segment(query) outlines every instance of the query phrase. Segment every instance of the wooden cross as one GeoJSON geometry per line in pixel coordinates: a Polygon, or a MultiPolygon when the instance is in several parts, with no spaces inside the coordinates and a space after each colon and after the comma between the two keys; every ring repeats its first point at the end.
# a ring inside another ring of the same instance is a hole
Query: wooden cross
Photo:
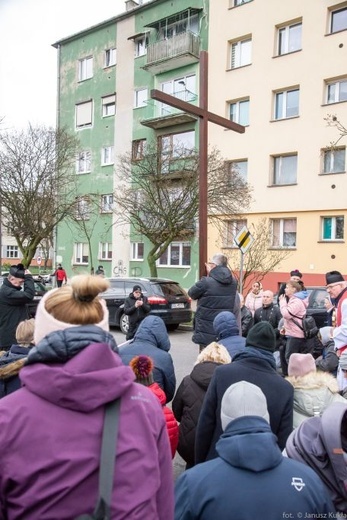
{"type": "Polygon", "coordinates": [[[184,112],[199,116],[199,162],[200,166],[199,179],[199,271],[200,277],[206,274],[205,269],[205,263],[207,260],[207,221],[208,213],[207,209],[208,205],[207,196],[208,184],[207,180],[208,164],[208,122],[212,122],[225,128],[240,133],[245,133],[245,127],[208,111],[208,55],[207,51],[200,51],[200,58],[199,95],[199,106],[193,105],[156,89],[152,89],[150,93],[151,98],[159,101],[176,108],[184,112]]]}

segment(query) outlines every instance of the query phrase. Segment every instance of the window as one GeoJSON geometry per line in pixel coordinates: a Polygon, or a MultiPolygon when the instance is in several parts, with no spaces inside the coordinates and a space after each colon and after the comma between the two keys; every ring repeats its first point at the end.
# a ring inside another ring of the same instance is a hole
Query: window
{"type": "Polygon", "coordinates": [[[136,261],[142,261],[144,258],[144,243],[142,242],[135,242],[131,244],[131,260],[136,261]]]}
{"type": "Polygon", "coordinates": [[[345,171],[345,148],[339,148],[341,149],[327,150],[324,151],[324,166],[323,173],[339,173],[345,171]]]}
{"type": "Polygon", "coordinates": [[[107,96],[102,98],[102,116],[105,117],[111,116],[115,115],[116,111],[116,96],[114,93],[113,95],[107,96]]]}
{"type": "Polygon", "coordinates": [[[103,147],[101,151],[101,164],[102,166],[109,165],[114,163],[114,146],[106,146],[108,147],[103,147]]]}
{"type": "MultiPolygon", "coordinates": [[[[160,87],[162,92],[173,96],[181,100],[189,102],[195,101],[197,99],[196,88],[196,76],[194,73],[193,75],[183,76],[162,83],[160,87]]],[[[164,116],[172,113],[178,110],[163,103],[161,103],[161,111],[160,115],[164,116]]]]}
{"type": "Polygon", "coordinates": [[[282,55],[301,50],[302,23],[298,23],[290,25],[283,27],[278,29],[278,55],[282,55]]]}
{"type": "Polygon", "coordinates": [[[327,103],[334,103],[338,102],[345,101],[347,100],[347,79],[337,81],[333,82],[327,82],[327,103]]]}
{"type": "Polygon", "coordinates": [[[297,179],[297,153],[292,155],[280,156],[273,157],[273,168],[274,172],[273,181],[273,185],[283,185],[296,183],[297,179]]]}
{"type": "Polygon", "coordinates": [[[99,242],[99,254],[98,256],[99,260],[112,260],[112,243],[106,242],[99,242]]]}
{"type": "Polygon", "coordinates": [[[335,217],[322,217],[322,240],[343,240],[344,236],[344,216],[339,216],[335,217]]]}
{"type": "Polygon", "coordinates": [[[225,243],[225,247],[232,247],[236,248],[237,246],[234,240],[235,238],[244,226],[247,226],[247,220],[245,219],[242,219],[238,220],[234,220],[226,221],[225,243]]]}
{"type": "Polygon", "coordinates": [[[247,3],[253,0],[234,0],[234,1],[233,5],[236,6],[243,5],[241,4],[247,3]]]}
{"type": "Polygon", "coordinates": [[[177,171],[180,165],[180,161],[183,162],[185,157],[189,157],[195,149],[195,131],[190,131],[181,133],[171,134],[159,137],[159,145],[161,152],[161,169],[162,173],[168,173],[172,171],[177,171]]]}
{"type": "Polygon", "coordinates": [[[105,49],[105,67],[109,67],[115,65],[116,63],[116,50],[115,48],[105,49]]]}
{"type": "Polygon", "coordinates": [[[92,116],[93,104],[91,100],[90,101],[84,102],[76,105],[75,108],[76,128],[83,128],[90,127],[92,124],[92,116]]]}
{"type": "Polygon", "coordinates": [[[139,140],[134,140],[132,144],[132,160],[142,160],[146,152],[146,139],[141,139],[139,140]]]}
{"type": "Polygon", "coordinates": [[[190,266],[191,248],[190,243],[180,242],[172,242],[168,247],[166,251],[161,256],[158,261],[158,266],[177,267],[186,267],[190,266]]]}
{"type": "Polygon", "coordinates": [[[345,7],[340,9],[332,11],[331,14],[331,21],[330,32],[333,33],[343,30],[347,29],[347,7],[345,7]]]}
{"type": "Polygon", "coordinates": [[[104,213],[109,213],[113,211],[113,194],[107,194],[101,196],[101,212],[104,213]]]}
{"type": "Polygon", "coordinates": [[[135,39],[134,41],[135,45],[135,56],[138,57],[145,55],[147,53],[148,39],[145,35],[135,39]]]}
{"type": "Polygon", "coordinates": [[[88,57],[78,61],[78,79],[79,81],[83,81],[92,77],[93,77],[93,57],[88,57]]]}
{"type": "Polygon", "coordinates": [[[199,15],[196,9],[192,8],[186,10],[164,19],[158,22],[158,26],[157,27],[159,39],[163,40],[165,39],[169,39],[177,35],[188,32],[188,31],[198,35],[199,31],[199,15]]]}
{"type": "Polygon", "coordinates": [[[75,243],[74,246],[74,263],[77,264],[88,264],[89,259],[89,255],[88,244],[86,243],[75,243]]]}
{"type": "Polygon", "coordinates": [[[235,172],[236,172],[243,182],[247,183],[248,171],[248,159],[244,159],[242,160],[233,161],[229,162],[229,169],[230,173],[235,172]]]}
{"type": "Polygon", "coordinates": [[[134,107],[137,108],[146,106],[146,102],[148,98],[148,89],[146,88],[144,89],[135,90],[134,95],[134,107]]]}
{"type": "Polygon", "coordinates": [[[296,219],[271,219],[272,231],[272,247],[281,247],[292,248],[296,247],[296,228],[297,224],[296,219]]]}
{"type": "Polygon", "coordinates": [[[229,111],[230,109],[229,116],[230,120],[234,122],[245,126],[249,125],[249,107],[250,103],[248,99],[244,100],[238,101],[229,104],[229,111]]]}
{"type": "Polygon", "coordinates": [[[82,198],[77,199],[76,203],[75,212],[76,220],[89,220],[90,216],[90,207],[89,200],[86,198],[80,197],[82,198]]]}
{"type": "Polygon", "coordinates": [[[275,120],[282,119],[298,116],[299,112],[299,89],[294,89],[292,90],[288,90],[276,93],[275,96],[275,120]]]}
{"type": "Polygon", "coordinates": [[[237,68],[243,66],[251,64],[251,47],[252,43],[251,39],[245,39],[247,40],[242,40],[231,43],[231,69],[237,68]]]}
{"type": "Polygon", "coordinates": [[[91,171],[91,155],[90,151],[85,150],[78,153],[76,161],[76,173],[79,174],[87,173],[91,171]]]}
{"type": "Polygon", "coordinates": [[[18,246],[12,245],[7,245],[6,248],[6,258],[19,258],[19,250],[18,246]]]}

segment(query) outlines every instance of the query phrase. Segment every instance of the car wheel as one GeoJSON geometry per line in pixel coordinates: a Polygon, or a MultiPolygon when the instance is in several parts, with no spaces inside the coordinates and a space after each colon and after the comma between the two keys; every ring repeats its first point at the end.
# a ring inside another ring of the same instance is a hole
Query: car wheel
{"type": "Polygon", "coordinates": [[[120,318],[119,324],[120,322],[120,328],[122,332],[122,333],[127,334],[127,333],[129,329],[129,316],[123,313],[120,318]]]}
{"type": "Polygon", "coordinates": [[[169,331],[173,331],[176,330],[179,326],[179,324],[169,324],[168,323],[167,328],[169,331]]]}

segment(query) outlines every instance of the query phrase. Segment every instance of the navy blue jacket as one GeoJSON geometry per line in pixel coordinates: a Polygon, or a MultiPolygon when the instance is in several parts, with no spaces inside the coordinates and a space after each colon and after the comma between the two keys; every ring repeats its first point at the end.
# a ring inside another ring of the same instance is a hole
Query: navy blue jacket
{"type": "Polygon", "coordinates": [[[128,366],[130,362],[135,356],[142,355],[148,355],[153,361],[154,365],[153,376],[154,380],[164,391],[168,402],[172,400],[175,392],[176,384],[176,380],[172,358],[169,352],[171,346],[170,341],[164,321],[160,317],[148,315],[140,324],[133,341],[119,349],[119,354],[124,364],[128,366]]]}
{"type": "Polygon", "coordinates": [[[227,388],[231,385],[242,380],[252,383],[260,388],[266,396],[271,428],[278,439],[278,444],[281,450],[285,448],[286,441],[293,428],[293,386],[276,372],[276,366],[274,358],[271,352],[247,346],[244,352],[236,355],[232,363],[216,368],[206,394],[199,418],[196,435],[196,443],[195,462],[199,463],[217,457],[215,446],[222,432],[220,416],[221,410],[221,400],[227,388]]]}
{"type": "Polygon", "coordinates": [[[246,339],[239,335],[239,327],[237,323],[235,315],[231,312],[227,311],[223,311],[218,314],[215,318],[213,324],[217,342],[225,347],[228,351],[232,359],[233,359],[235,355],[241,352],[245,349],[246,339]]]}
{"type": "Polygon", "coordinates": [[[253,520],[261,518],[269,520],[277,520],[283,517],[284,512],[291,518],[300,518],[302,514],[312,514],[313,518],[325,513],[328,519],[330,513],[334,513],[335,509],[327,491],[320,479],[309,467],[284,457],[276,444],[276,438],[272,433],[268,424],[263,418],[252,416],[244,416],[230,422],[217,444],[218,457],[186,471],[177,479],[175,493],[175,520],[209,520],[213,519],[224,520],[253,520]]]}
{"type": "Polygon", "coordinates": [[[240,313],[239,296],[236,297],[236,282],[228,268],[223,266],[217,266],[210,271],[209,277],[203,277],[192,287],[188,291],[189,296],[194,300],[198,300],[194,323],[194,331],[192,339],[194,343],[206,346],[216,339],[213,324],[214,319],[219,312],[228,310],[234,313],[236,317],[241,323],[240,313]]]}

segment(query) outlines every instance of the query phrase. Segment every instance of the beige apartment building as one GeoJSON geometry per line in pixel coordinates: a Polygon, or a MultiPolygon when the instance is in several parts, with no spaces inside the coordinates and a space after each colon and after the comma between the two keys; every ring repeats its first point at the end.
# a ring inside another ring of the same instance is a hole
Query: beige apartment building
{"type": "Polygon", "coordinates": [[[209,144],[220,149],[224,157],[236,164],[240,172],[253,188],[253,201],[248,213],[236,221],[226,221],[225,237],[209,229],[209,254],[221,248],[228,254],[235,248],[233,239],[239,228],[246,224],[251,231],[261,218],[267,218],[271,231],[270,249],[284,247],[290,254],[264,281],[265,287],[277,290],[278,282],[286,280],[291,269],[299,268],[307,285],[325,284],[325,272],[335,269],[347,274],[346,222],[347,214],[346,137],[340,139],[333,149],[329,145],[340,138],[336,127],[327,125],[326,117],[333,115],[347,127],[347,2],[338,3],[326,0],[210,0],[209,47],[209,110],[246,126],[245,134],[238,134],[213,124],[209,124],[209,144]]]}

